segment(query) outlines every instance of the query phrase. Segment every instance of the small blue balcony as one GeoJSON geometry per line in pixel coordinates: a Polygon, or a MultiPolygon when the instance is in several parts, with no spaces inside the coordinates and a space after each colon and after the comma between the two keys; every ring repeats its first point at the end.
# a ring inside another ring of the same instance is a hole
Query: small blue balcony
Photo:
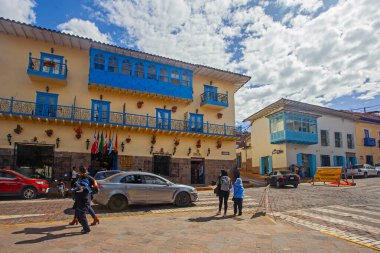
{"type": "Polygon", "coordinates": [[[371,147],[372,147],[376,146],[376,142],[375,138],[371,138],[367,137],[369,138],[364,138],[364,146],[371,147]]]}
{"type": "Polygon", "coordinates": [[[41,53],[41,58],[33,58],[30,52],[29,55],[29,60],[28,64],[27,73],[29,75],[30,79],[37,82],[50,83],[65,85],[67,84],[67,60],[63,60],[63,56],[53,55],[54,54],[41,53]]]}
{"type": "Polygon", "coordinates": [[[303,144],[310,145],[314,144],[318,144],[318,135],[317,133],[303,132],[296,131],[282,130],[284,131],[279,131],[275,133],[271,133],[271,144],[291,143],[303,144]]]}
{"type": "Polygon", "coordinates": [[[201,95],[201,105],[202,107],[217,108],[223,108],[228,107],[228,94],[219,93],[207,91],[206,91],[202,94],[201,95]]]}

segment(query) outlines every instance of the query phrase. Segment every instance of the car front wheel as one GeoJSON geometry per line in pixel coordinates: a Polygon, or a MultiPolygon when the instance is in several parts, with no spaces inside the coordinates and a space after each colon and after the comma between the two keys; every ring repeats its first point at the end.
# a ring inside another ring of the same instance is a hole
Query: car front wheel
{"type": "Polygon", "coordinates": [[[294,188],[297,188],[298,186],[298,184],[294,184],[294,188]]]}
{"type": "Polygon", "coordinates": [[[191,199],[188,193],[184,192],[180,192],[176,197],[175,201],[175,205],[180,207],[189,206],[191,203],[191,199]]]}
{"type": "Polygon", "coordinates": [[[22,197],[25,199],[33,199],[37,197],[37,190],[35,188],[31,187],[25,187],[27,188],[23,189],[22,193],[22,197]]]}
{"type": "Polygon", "coordinates": [[[125,197],[120,195],[115,195],[117,196],[113,196],[109,201],[108,206],[112,211],[121,211],[125,209],[128,205],[128,201],[125,197]]]}
{"type": "Polygon", "coordinates": [[[377,172],[377,177],[380,177],[380,171],[377,172]]]}

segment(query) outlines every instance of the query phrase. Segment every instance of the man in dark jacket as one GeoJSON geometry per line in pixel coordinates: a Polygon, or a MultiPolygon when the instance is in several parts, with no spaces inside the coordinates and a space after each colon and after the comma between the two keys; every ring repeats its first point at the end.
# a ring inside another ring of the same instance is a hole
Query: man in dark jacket
{"type": "Polygon", "coordinates": [[[75,194],[75,201],[74,206],[75,212],[75,216],[78,220],[82,227],[83,228],[81,232],[85,234],[90,232],[90,230],[86,216],[87,211],[88,212],[90,205],[91,200],[90,195],[91,192],[88,180],[84,178],[80,178],[77,182],[75,188],[71,190],[76,193],[75,194]]]}

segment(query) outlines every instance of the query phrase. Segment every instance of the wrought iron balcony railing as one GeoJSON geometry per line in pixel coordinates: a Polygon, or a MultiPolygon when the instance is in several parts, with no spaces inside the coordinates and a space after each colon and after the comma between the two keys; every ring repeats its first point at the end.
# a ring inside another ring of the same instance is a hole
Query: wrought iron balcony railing
{"type": "Polygon", "coordinates": [[[64,63],[56,59],[45,59],[33,58],[30,53],[29,56],[29,60],[27,73],[30,74],[42,76],[47,77],[57,78],[59,79],[66,80],[67,76],[67,61],[66,59],[64,63]]]}
{"type": "Polygon", "coordinates": [[[228,107],[228,94],[226,94],[218,93],[214,92],[207,91],[202,94],[201,95],[201,106],[208,104],[225,107],[228,107]]]}
{"type": "Polygon", "coordinates": [[[235,137],[241,135],[241,127],[229,126],[225,124],[221,125],[207,123],[194,125],[190,121],[171,119],[169,123],[168,120],[164,121],[160,118],[147,115],[140,115],[123,112],[104,111],[100,112],[86,108],[83,108],[74,106],[52,105],[17,100],[11,99],[0,98],[0,113],[24,116],[29,116],[39,118],[48,118],[62,120],[70,120],[80,122],[89,122],[123,126],[147,128],[181,132],[196,133],[212,135],[235,137]]]}

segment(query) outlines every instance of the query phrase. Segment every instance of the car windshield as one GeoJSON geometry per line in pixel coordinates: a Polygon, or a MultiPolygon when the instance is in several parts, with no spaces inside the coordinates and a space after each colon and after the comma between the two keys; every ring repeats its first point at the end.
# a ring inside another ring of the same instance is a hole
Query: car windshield
{"type": "Polygon", "coordinates": [[[358,169],[363,168],[363,165],[355,165],[354,164],[353,169],[358,169]]]}
{"type": "Polygon", "coordinates": [[[279,172],[283,175],[293,174],[291,171],[281,171],[279,172]]]}

